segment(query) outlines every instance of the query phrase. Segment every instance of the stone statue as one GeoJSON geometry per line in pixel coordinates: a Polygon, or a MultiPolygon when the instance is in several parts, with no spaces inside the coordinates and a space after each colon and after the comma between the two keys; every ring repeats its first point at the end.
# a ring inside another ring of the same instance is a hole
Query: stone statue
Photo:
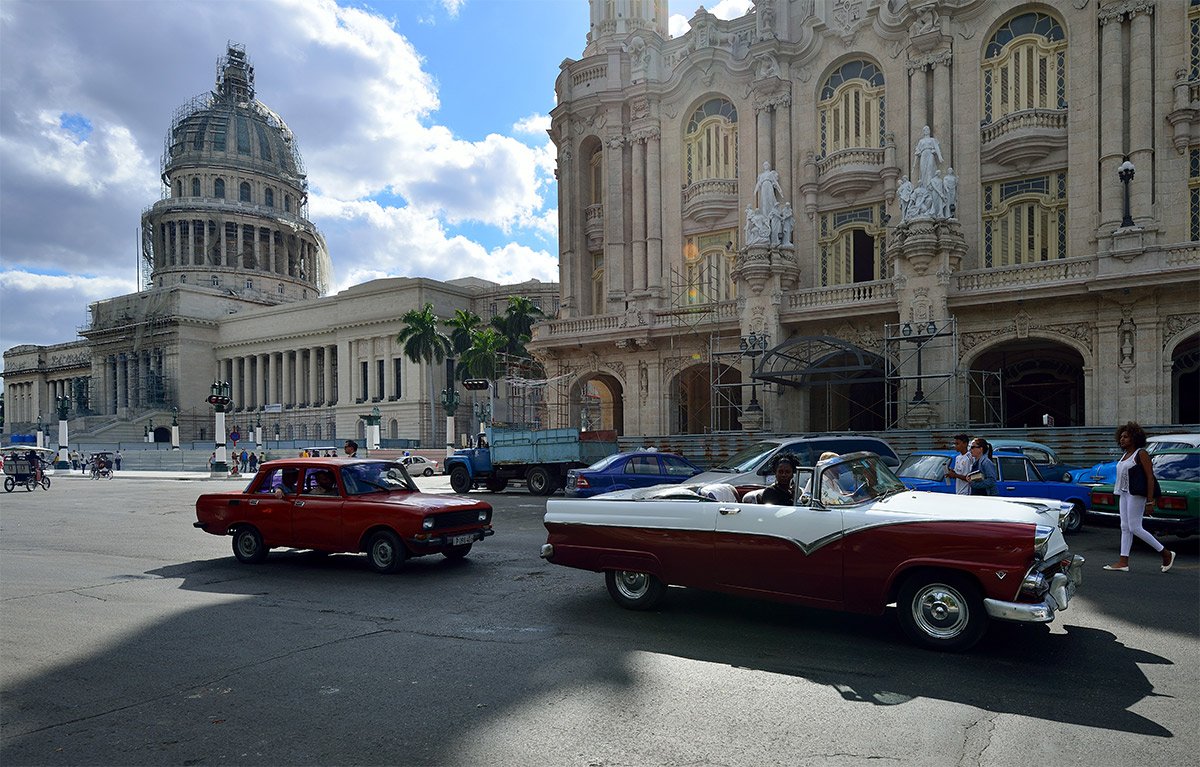
{"type": "Polygon", "coordinates": [[[945,189],[945,209],[947,217],[954,217],[956,214],[958,178],[954,173],[952,166],[948,168],[943,180],[945,189]]]}
{"type": "Polygon", "coordinates": [[[747,206],[746,214],[745,237],[745,245],[768,244],[770,236],[770,228],[766,217],[752,206],[747,206]]]}
{"type": "Polygon", "coordinates": [[[936,218],[948,218],[946,211],[946,196],[944,184],[940,170],[934,172],[934,175],[930,182],[929,187],[931,198],[931,215],[936,218]]]}
{"type": "Polygon", "coordinates": [[[922,137],[915,146],[914,157],[918,159],[920,172],[918,178],[918,183],[923,186],[928,186],[931,182],[938,163],[943,161],[939,142],[931,136],[929,126],[923,126],[922,137]]]}
{"type": "Polygon", "coordinates": [[[911,210],[914,191],[914,187],[908,176],[903,175],[897,190],[897,195],[901,216],[901,221],[908,220],[911,216],[911,210]]]}
{"type": "Polygon", "coordinates": [[[770,168],[770,162],[764,162],[762,166],[763,170],[758,176],[754,192],[759,204],[759,212],[768,218],[776,212],[781,197],[783,193],[780,185],[778,172],[770,168]]]}
{"type": "Polygon", "coordinates": [[[793,244],[794,220],[794,216],[791,204],[785,201],[780,207],[781,229],[781,234],[780,245],[789,246],[793,244]]]}

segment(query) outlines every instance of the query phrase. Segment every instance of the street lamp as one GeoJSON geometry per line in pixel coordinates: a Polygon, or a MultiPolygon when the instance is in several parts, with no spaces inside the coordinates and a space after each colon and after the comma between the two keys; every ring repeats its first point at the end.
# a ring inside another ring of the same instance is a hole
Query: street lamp
{"type": "Polygon", "coordinates": [[[930,320],[924,327],[918,323],[915,327],[912,323],[905,323],[901,328],[901,334],[906,341],[910,341],[916,344],[917,360],[917,383],[912,402],[916,404],[925,402],[926,398],[923,389],[922,351],[925,344],[926,344],[938,335],[938,327],[934,321],[930,320]],[[915,331],[916,337],[912,338],[915,331]]]}
{"type": "Polygon", "coordinates": [[[226,447],[225,414],[229,409],[232,401],[230,397],[231,385],[228,381],[213,381],[210,396],[205,399],[214,408],[215,426],[214,437],[216,441],[215,446],[216,458],[212,467],[213,474],[228,472],[226,447]]]}
{"type": "Polygon", "coordinates": [[[1133,179],[1135,175],[1135,166],[1127,157],[1118,168],[1118,176],[1124,187],[1124,213],[1120,228],[1134,227],[1135,223],[1131,216],[1130,203],[1130,183],[1133,179]]]}
{"type": "Polygon", "coordinates": [[[56,407],[58,418],[58,424],[59,452],[54,465],[56,469],[70,469],[69,454],[69,439],[67,418],[70,406],[70,399],[66,396],[55,396],[56,407]]]}
{"type": "Polygon", "coordinates": [[[752,331],[747,335],[739,337],[739,351],[744,355],[751,357],[751,377],[752,391],[751,400],[745,408],[744,413],[753,416],[761,416],[762,408],[757,399],[757,380],[754,376],[757,358],[765,352],[769,345],[769,335],[765,333],[760,335],[752,331]]]}

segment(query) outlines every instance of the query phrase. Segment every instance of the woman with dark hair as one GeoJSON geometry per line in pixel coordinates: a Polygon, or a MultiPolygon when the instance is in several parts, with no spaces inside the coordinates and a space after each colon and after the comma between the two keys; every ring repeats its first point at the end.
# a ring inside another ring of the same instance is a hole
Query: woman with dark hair
{"type": "Polygon", "coordinates": [[[794,499],[791,485],[794,474],[799,465],[798,459],[792,453],[783,453],[776,458],[774,467],[775,483],[765,488],[761,497],[761,503],[765,504],[786,505],[794,505],[794,499]]]}
{"type": "Polygon", "coordinates": [[[971,440],[968,451],[971,458],[970,472],[968,476],[970,483],[970,495],[993,496],[997,495],[996,486],[998,479],[997,469],[992,459],[992,447],[985,439],[977,437],[971,440]]]}
{"type": "Polygon", "coordinates": [[[1172,568],[1175,558],[1175,552],[1167,550],[1153,535],[1144,529],[1142,520],[1146,509],[1152,506],[1157,489],[1150,459],[1144,448],[1147,441],[1145,432],[1137,422],[1130,421],[1116,429],[1115,435],[1117,443],[1123,452],[1123,457],[1116,463],[1117,475],[1113,493],[1118,496],[1121,532],[1120,555],[1117,563],[1103,566],[1105,570],[1127,572],[1129,568],[1129,556],[1134,535],[1152,547],[1162,558],[1161,571],[1165,573],[1172,568]]]}

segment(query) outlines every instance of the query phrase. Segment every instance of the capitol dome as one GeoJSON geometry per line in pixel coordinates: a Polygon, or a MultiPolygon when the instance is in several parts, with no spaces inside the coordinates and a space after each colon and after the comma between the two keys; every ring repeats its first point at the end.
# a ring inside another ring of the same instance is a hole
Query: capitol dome
{"type": "Polygon", "coordinates": [[[175,111],[166,140],[161,167],[165,196],[143,213],[143,260],[154,287],[185,283],[232,292],[273,303],[306,298],[327,292],[332,270],[322,235],[307,218],[307,179],[293,133],[275,112],[255,99],[254,72],[243,47],[231,44],[218,63],[214,91],[195,97],[175,111]]]}

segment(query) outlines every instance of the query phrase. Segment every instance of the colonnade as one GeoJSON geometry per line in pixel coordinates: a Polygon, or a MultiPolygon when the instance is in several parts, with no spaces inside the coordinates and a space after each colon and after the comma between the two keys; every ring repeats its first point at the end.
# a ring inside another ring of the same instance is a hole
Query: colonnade
{"type": "Polygon", "coordinates": [[[278,404],[285,408],[327,407],[338,403],[340,397],[337,385],[337,351],[335,345],[319,345],[300,349],[259,353],[218,359],[216,379],[230,382],[234,411],[257,410],[267,405],[278,404]]]}
{"type": "Polygon", "coordinates": [[[99,388],[103,414],[113,414],[122,409],[131,408],[137,410],[163,405],[168,390],[164,352],[160,348],[106,355],[101,364],[99,388]]]}
{"type": "Polygon", "coordinates": [[[242,269],[251,269],[293,279],[315,280],[314,266],[318,249],[317,243],[291,228],[267,228],[248,218],[201,219],[183,218],[160,221],[158,225],[155,271],[175,266],[214,266],[242,269]]]}
{"type": "Polygon", "coordinates": [[[75,376],[62,378],[50,378],[35,381],[7,383],[4,388],[5,394],[5,418],[8,423],[34,423],[40,415],[45,423],[57,421],[56,406],[56,397],[68,397],[72,403],[72,410],[81,405],[86,406],[86,402],[76,403],[76,381],[87,379],[84,377],[75,376]]]}

